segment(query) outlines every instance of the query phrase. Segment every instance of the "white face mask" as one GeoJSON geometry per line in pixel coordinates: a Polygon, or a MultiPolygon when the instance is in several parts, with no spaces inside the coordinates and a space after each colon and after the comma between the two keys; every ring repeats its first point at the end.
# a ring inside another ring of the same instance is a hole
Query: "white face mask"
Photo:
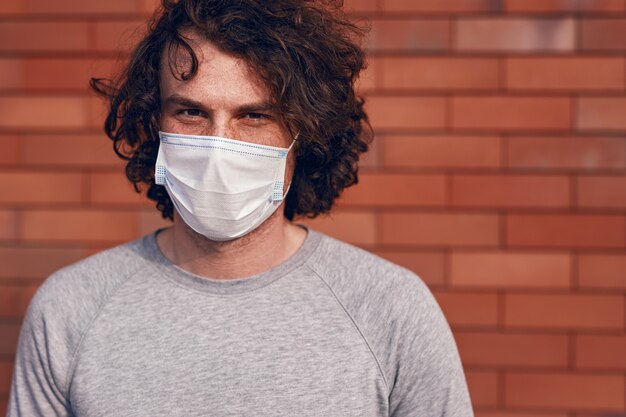
{"type": "Polygon", "coordinates": [[[184,222],[197,232],[214,241],[227,241],[243,236],[262,224],[281,204],[287,192],[283,193],[286,158],[295,141],[287,148],[274,147],[214,136],[197,136],[159,132],[160,142],[155,170],[155,182],[164,185],[174,205],[184,222]]]}

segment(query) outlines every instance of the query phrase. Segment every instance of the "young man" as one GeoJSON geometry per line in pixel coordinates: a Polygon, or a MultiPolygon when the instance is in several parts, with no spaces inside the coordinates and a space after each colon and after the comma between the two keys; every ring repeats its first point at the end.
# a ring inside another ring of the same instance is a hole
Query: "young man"
{"type": "Polygon", "coordinates": [[[472,417],[470,399],[453,335],[434,297],[418,276],[371,254],[292,222],[295,216],[314,216],[328,211],[341,191],[356,182],[357,161],[370,138],[362,100],[355,95],[354,82],[364,64],[363,52],[354,41],[359,31],[326,2],[295,0],[182,0],[166,1],[145,39],[139,44],[118,86],[94,79],[92,85],[112,101],[105,128],[120,155],[128,159],[127,176],[136,185],[146,184],[148,196],[174,225],[96,255],[58,271],[46,280],[31,302],[21,332],[9,405],[9,416],[377,416],[472,417]]]}

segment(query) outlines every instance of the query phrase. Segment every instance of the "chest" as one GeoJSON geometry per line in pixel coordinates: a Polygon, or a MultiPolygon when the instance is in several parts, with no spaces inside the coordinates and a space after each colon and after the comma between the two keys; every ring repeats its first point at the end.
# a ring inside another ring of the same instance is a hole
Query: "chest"
{"type": "Polygon", "coordinates": [[[386,388],[376,363],[367,345],[348,319],[335,311],[318,311],[315,320],[299,318],[289,314],[289,309],[283,309],[281,314],[239,314],[196,317],[169,315],[148,318],[139,314],[136,321],[115,322],[104,317],[86,338],[77,361],[71,386],[71,402],[76,416],[207,416],[388,416],[386,388]]]}

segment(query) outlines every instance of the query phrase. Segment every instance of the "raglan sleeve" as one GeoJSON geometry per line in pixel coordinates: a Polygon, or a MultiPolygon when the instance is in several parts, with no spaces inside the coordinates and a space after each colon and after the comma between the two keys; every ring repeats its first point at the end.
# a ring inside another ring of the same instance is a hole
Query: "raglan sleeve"
{"type": "Polygon", "coordinates": [[[472,405],[458,349],[451,329],[443,313],[434,296],[423,281],[414,277],[411,285],[398,304],[401,317],[399,330],[396,342],[395,379],[390,390],[390,417],[473,417],[472,405]]]}
{"type": "Polygon", "coordinates": [[[71,408],[63,391],[63,384],[67,368],[66,347],[63,337],[59,332],[58,318],[54,314],[44,288],[40,287],[31,300],[23,320],[18,341],[7,413],[7,417],[64,416],[72,416],[71,408]]]}

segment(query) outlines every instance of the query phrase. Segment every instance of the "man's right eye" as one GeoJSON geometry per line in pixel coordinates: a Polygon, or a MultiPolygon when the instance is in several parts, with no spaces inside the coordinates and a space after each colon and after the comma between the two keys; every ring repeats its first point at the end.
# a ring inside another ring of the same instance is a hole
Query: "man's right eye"
{"type": "Polygon", "coordinates": [[[198,109],[183,109],[181,110],[180,110],[176,113],[183,115],[183,116],[194,117],[200,116],[203,113],[198,109]]]}

